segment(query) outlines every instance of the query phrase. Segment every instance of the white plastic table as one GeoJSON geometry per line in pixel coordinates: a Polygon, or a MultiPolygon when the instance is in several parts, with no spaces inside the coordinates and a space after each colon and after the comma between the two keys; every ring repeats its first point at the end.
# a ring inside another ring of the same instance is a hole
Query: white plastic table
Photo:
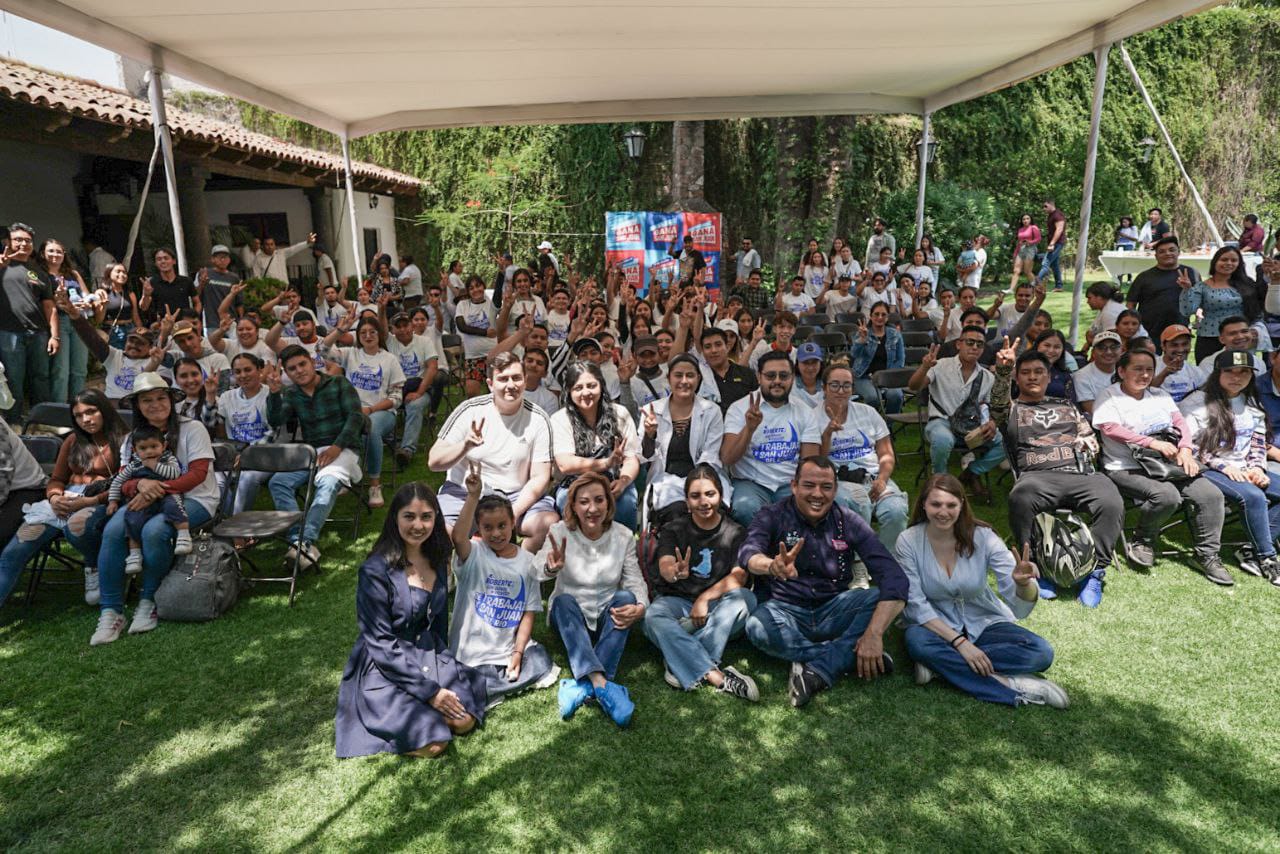
{"type": "MultiPolygon", "coordinates": [[[[1119,276],[1132,276],[1155,266],[1155,258],[1153,253],[1145,251],[1124,251],[1114,250],[1101,253],[1100,261],[1113,281],[1119,282],[1119,276]]],[[[1182,253],[1179,259],[1180,263],[1197,271],[1203,279],[1208,276],[1212,254],[1190,253],[1182,253]]],[[[1247,273],[1252,279],[1262,259],[1262,255],[1255,253],[1243,253],[1247,273]]]]}

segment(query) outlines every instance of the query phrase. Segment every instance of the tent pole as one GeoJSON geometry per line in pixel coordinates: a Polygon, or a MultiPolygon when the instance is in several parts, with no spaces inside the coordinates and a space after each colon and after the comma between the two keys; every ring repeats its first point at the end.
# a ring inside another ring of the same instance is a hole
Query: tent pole
{"type": "Polygon", "coordinates": [[[1190,190],[1197,208],[1207,225],[1211,236],[1217,246],[1223,246],[1223,239],[1198,190],[1187,171],[1176,147],[1160,115],[1123,43],[1120,43],[1121,57],[1133,80],[1135,85],[1164,139],[1184,181],[1190,190]]]}
{"type": "Polygon", "coordinates": [[[348,134],[344,131],[341,136],[342,153],[344,161],[347,205],[351,229],[354,273],[358,280],[361,276],[363,271],[359,245],[359,232],[356,213],[355,200],[353,184],[353,173],[348,134]]]}
{"type": "Polygon", "coordinates": [[[188,269],[185,245],[185,237],[182,223],[171,137],[169,131],[161,81],[162,71],[153,65],[150,70],[149,92],[153,121],[154,134],[161,151],[165,168],[166,182],[166,189],[177,258],[178,273],[184,276],[188,275],[188,269]]]}
{"type": "Polygon", "coordinates": [[[925,198],[928,162],[928,150],[931,132],[931,113],[925,112],[922,117],[923,123],[921,141],[917,151],[919,176],[915,224],[915,247],[919,248],[922,242],[924,227],[925,198]]]}
{"type": "Polygon", "coordinates": [[[1100,127],[1110,49],[1113,45],[1110,43],[1094,50],[1095,64],[1095,78],[1092,98],[1090,126],[1080,216],[1080,227],[1075,268],[1070,334],[1069,339],[1074,348],[1077,344],[1079,318],[1081,307],[1085,269],[1088,257],[1088,246],[1100,127]]]}

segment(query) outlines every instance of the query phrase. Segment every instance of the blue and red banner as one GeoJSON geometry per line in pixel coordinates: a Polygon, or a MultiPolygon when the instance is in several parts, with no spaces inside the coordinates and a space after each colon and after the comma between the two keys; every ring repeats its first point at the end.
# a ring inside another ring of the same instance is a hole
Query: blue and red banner
{"type": "Polygon", "coordinates": [[[657,212],[608,212],[606,216],[606,263],[620,267],[628,281],[644,295],[655,281],[664,290],[679,278],[679,260],[670,254],[671,250],[682,248],[685,234],[692,235],[694,248],[701,252],[707,266],[703,273],[706,286],[711,291],[719,287],[722,228],[721,215],[717,213],[657,212]]]}

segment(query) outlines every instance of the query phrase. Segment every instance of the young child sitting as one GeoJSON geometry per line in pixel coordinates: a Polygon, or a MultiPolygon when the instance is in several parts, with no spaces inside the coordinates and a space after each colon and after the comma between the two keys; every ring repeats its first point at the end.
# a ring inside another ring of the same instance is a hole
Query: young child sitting
{"type": "MultiPolygon", "coordinates": [[[[175,455],[166,446],[165,435],[160,429],[148,424],[134,428],[130,437],[131,455],[128,461],[114,477],[109,488],[107,514],[112,515],[118,510],[122,500],[122,490],[126,482],[137,479],[167,481],[176,479],[182,475],[182,468],[175,455]]],[[[177,531],[174,554],[179,556],[189,554],[192,550],[188,519],[181,495],[166,495],[161,499],[140,510],[127,509],[126,514],[129,552],[125,564],[126,574],[139,574],[143,566],[143,554],[140,541],[142,528],[149,519],[163,511],[166,519],[177,531]]]]}
{"type": "Polygon", "coordinates": [[[545,648],[530,639],[536,613],[542,610],[541,590],[532,554],[520,548],[511,540],[515,522],[511,503],[502,495],[481,496],[482,484],[478,465],[473,463],[465,482],[468,495],[451,535],[457,555],[454,570],[456,588],[453,618],[450,622],[450,647],[458,660],[483,674],[488,692],[488,709],[499,703],[506,696],[530,687],[543,688],[556,684],[559,673],[545,648]],[[469,534],[475,522],[479,535],[475,540],[469,534]]]}

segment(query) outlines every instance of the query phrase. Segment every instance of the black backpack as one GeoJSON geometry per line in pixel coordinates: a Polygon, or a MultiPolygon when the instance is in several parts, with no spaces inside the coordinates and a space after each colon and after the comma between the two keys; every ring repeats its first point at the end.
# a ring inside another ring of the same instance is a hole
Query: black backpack
{"type": "Polygon", "coordinates": [[[200,622],[214,620],[229,610],[236,604],[241,590],[242,580],[238,555],[230,542],[202,534],[194,539],[192,552],[182,558],[164,578],[155,596],[157,615],[162,619],[172,621],[200,622]]]}

